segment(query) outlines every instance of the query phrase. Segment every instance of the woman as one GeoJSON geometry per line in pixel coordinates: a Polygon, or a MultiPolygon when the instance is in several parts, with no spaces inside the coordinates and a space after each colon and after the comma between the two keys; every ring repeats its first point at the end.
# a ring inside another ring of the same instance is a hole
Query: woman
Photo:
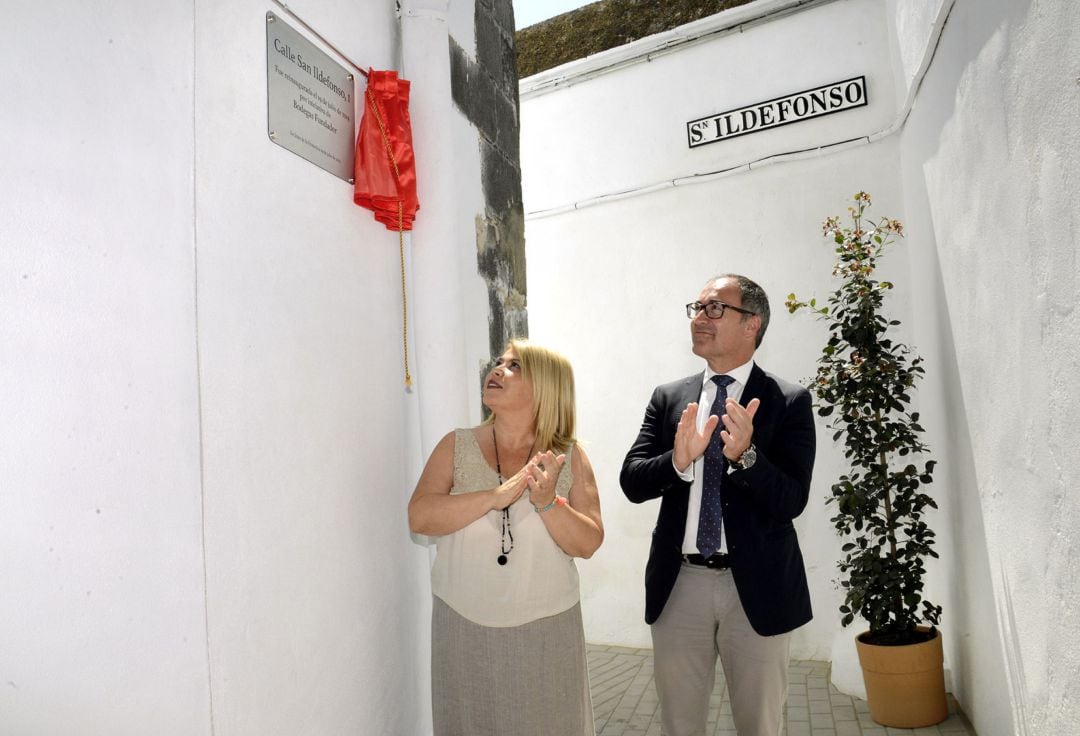
{"type": "Polygon", "coordinates": [[[492,415],[483,425],[446,434],[431,454],[408,506],[411,531],[437,538],[437,554],[432,573],[433,602],[432,651],[434,733],[438,736],[591,736],[594,732],[585,656],[577,573],[573,557],[590,557],[602,542],[603,532],[597,487],[589,461],[574,439],[575,413],[573,373],[568,361],[558,353],[522,340],[512,340],[485,378],[482,400],[492,415]]]}

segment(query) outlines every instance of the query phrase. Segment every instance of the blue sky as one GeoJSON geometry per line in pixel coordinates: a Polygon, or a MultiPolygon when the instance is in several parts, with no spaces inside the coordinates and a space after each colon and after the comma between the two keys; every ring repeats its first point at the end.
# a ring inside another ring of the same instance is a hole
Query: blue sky
{"type": "Polygon", "coordinates": [[[513,0],[516,28],[519,29],[539,22],[590,3],[595,0],[513,0]]]}

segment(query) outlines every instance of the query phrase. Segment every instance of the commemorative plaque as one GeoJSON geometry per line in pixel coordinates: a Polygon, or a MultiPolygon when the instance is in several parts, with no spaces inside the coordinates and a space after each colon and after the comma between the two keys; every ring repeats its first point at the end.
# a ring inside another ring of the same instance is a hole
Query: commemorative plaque
{"type": "Polygon", "coordinates": [[[266,17],[268,131],[270,140],[347,182],[353,182],[354,142],[354,76],[273,13],[267,12],[266,17]]]}

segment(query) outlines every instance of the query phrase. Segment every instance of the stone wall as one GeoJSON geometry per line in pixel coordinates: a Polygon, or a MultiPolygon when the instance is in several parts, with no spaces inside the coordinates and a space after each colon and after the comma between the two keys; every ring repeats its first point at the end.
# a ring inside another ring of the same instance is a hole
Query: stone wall
{"type": "Polygon", "coordinates": [[[491,355],[499,355],[508,338],[528,335],[526,304],[526,277],[524,243],[524,227],[519,156],[519,128],[517,80],[514,51],[513,10],[511,0],[476,0],[474,33],[477,57],[472,58],[454,39],[450,39],[451,85],[454,104],[478,129],[482,179],[485,204],[483,215],[476,218],[477,268],[487,287],[489,300],[489,339],[491,355]]]}
{"type": "Polygon", "coordinates": [[[578,59],[683,25],[746,3],[751,0],[602,0],[520,30],[517,34],[518,73],[523,78],[571,61],[578,59]]]}

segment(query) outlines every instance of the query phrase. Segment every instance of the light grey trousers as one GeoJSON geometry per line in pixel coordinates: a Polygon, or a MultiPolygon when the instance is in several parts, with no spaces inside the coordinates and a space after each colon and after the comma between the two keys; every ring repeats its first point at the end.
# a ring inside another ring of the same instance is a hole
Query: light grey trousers
{"type": "Polygon", "coordinates": [[[708,721],[709,699],[714,686],[716,659],[720,658],[731,703],[735,728],[739,736],[780,736],[788,685],[788,665],[791,633],[765,638],[754,632],[744,612],[730,570],[715,570],[683,563],[671,595],[659,618],[651,627],[654,650],[655,680],[661,707],[663,736],[705,736],[708,721]]]}

